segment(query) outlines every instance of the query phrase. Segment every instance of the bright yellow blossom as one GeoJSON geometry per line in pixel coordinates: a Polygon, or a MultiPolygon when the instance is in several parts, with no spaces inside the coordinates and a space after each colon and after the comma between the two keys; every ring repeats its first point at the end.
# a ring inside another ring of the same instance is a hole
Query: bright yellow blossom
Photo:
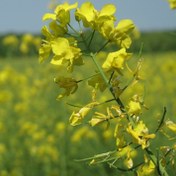
{"type": "Polygon", "coordinates": [[[155,172],[156,168],[155,164],[145,156],[144,157],[145,163],[141,165],[137,168],[137,176],[154,176],[157,174],[155,172]]]}
{"type": "Polygon", "coordinates": [[[66,2],[63,4],[61,4],[57,6],[54,12],[54,14],[50,13],[48,13],[43,16],[43,20],[47,20],[52,19],[50,20],[58,21],[61,25],[62,26],[66,26],[69,22],[70,24],[70,10],[76,8],[78,4],[77,2],[71,5],[66,2]]]}
{"type": "Polygon", "coordinates": [[[108,40],[111,42],[113,42],[120,46],[125,48],[129,48],[132,42],[130,36],[129,38],[129,34],[135,27],[133,21],[128,19],[124,19],[120,21],[119,22],[115,28],[114,23],[114,21],[112,20],[108,20],[103,22],[103,23],[99,28],[100,33],[108,40]]]}
{"type": "Polygon", "coordinates": [[[126,52],[126,50],[127,49],[123,48],[118,51],[114,52],[110,52],[107,57],[105,61],[102,66],[106,71],[112,70],[116,70],[118,72],[124,68],[124,64],[126,60],[130,58],[131,54],[126,52]]]}
{"type": "Polygon", "coordinates": [[[98,104],[97,102],[93,102],[91,103],[90,103],[79,110],[76,114],[75,110],[70,117],[70,118],[69,120],[71,125],[73,126],[80,125],[85,117],[90,111],[94,106],[98,105],[98,104]]]}
{"type": "Polygon", "coordinates": [[[140,102],[136,102],[132,100],[131,100],[128,105],[129,108],[128,113],[131,115],[139,115],[141,112],[141,107],[140,102]]]}
{"type": "Polygon", "coordinates": [[[53,21],[49,23],[49,28],[54,36],[59,37],[60,35],[60,37],[67,33],[68,30],[67,27],[59,25],[57,22],[58,21],[53,21]]]}
{"type": "Polygon", "coordinates": [[[121,157],[124,157],[124,165],[128,168],[132,168],[133,166],[133,161],[132,157],[133,159],[136,155],[138,153],[134,150],[136,149],[134,149],[129,145],[125,146],[127,147],[120,148],[119,147],[118,152],[121,157]]]}
{"type": "Polygon", "coordinates": [[[133,96],[129,103],[127,109],[128,107],[128,111],[129,115],[133,115],[137,116],[142,113],[142,109],[141,105],[142,103],[139,96],[137,94],[133,96]]]}
{"type": "Polygon", "coordinates": [[[131,124],[129,124],[127,128],[127,132],[134,138],[134,142],[135,142],[140,145],[141,145],[142,149],[144,149],[148,147],[149,145],[149,139],[151,139],[155,138],[155,134],[149,134],[148,128],[146,126],[143,122],[144,121],[139,121],[133,128],[131,124]]]}
{"type": "Polygon", "coordinates": [[[95,126],[101,123],[109,120],[115,118],[109,107],[107,107],[107,115],[103,114],[104,113],[95,112],[94,116],[92,118],[89,122],[91,126],[95,126]]]}
{"type": "Polygon", "coordinates": [[[115,21],[115,17],[114,14],[116,10],[116,7],[114,5],[110,4],[105,5],[100,11],[97,11],[94,7],[94,5],[90,2],[86,2],[82,4],[80,8],[77,8],[76,13],[75,11],[75,16],[77,21],[82,21],[84,26],[87,27],[91,27],[93,29],[98,29],[98,26],[102,24],[103,22],[107,20],[111,20],[115,21]]]}
{"type": "Polygon", "coordinates": [[[44,60],[48,59],[49,55],[50,57],[51,51],[51,41],[54,40],[54,37],[50,32],[46,26],[45,25],[42,29],[42,34],[45,36],[46,40],[43,40],[43,42],[39,50],[39,62],[43,62],[44,60]]]}
{"type": "Polygon", "coordinates": [[[81,50],[78,48],[71,45],[75,45],[75,43],[70,43],[68,39],[60,37],[59,37],[55,39],[51,42],[51,48],[54,55],[54,56],[51,61],[52,64],[60,66],[64,64],[65,62],[67,65],[67,69],[70,71],[74,70],[73,69],[73,65],[79,65],[83,64],[83,62],[81,56],[81,50]]]}
{"type": "Polygon", "coordinates": [[[93,26],[93,25],[97,11],[96,10],[91,2],[86,2],[82,4],[80,8],[77,8],[76,13],[75,11],[75,16],[78,21],[82,20],[83,23],[85,27],[93,26]]]}

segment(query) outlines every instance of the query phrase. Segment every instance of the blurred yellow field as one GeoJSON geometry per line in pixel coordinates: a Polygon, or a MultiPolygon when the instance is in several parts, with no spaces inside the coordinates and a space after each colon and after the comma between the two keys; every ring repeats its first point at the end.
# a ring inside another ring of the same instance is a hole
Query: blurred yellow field
{"type": "MultiPolygon", "coordinates": [[[[110,150],[112,145],[113,132],[111,129],[105,130],[98,129],[99,133],[95,132],[89,125],[86,125],[74,128],[68,124],[68,119],[70,115],[72,107],[65,108],[67,100],[63,103],[55,100],[60,91],[53,81],[53,78],[56,74],[52,66],[47,64],[39,64],[37,58],[13,58],[11,59],[1,59],[0,62],[0,161],[0,175],[4,176],[8,175],[19,176],[23,175],[27,176],[40,175],[46,175],[50,176],[59,175],[63,176],[81,173],[86,169],[86,175],[108,175],[108,168],[104,167],[91,168],[87,169],[88,166],[83,163],[76,163],[73,159],[87,157],[87,154],[94,154],[98,152],[103,152],[108,149],[110,150]]],[[[176,53],[163,53],[161,54],[155,54],[143,55],[143,71],[142,75],[144,79],[141,86],[134,87],[137,91],[145,92],[144,102],[148,108],[142,118],[152,127],[161,117],[163,106],[167,107],[167,118],[174,120],[176,112],[176,86],[175,82],[176,68],[176,53]]],[[[111,170],[112,174],[115,174],[115,170],[111,170]]],[[[126,92],[130,93],[131,89],[126,92]]],[[[85,93],[79,92],[80,95],[85,93]]]]}

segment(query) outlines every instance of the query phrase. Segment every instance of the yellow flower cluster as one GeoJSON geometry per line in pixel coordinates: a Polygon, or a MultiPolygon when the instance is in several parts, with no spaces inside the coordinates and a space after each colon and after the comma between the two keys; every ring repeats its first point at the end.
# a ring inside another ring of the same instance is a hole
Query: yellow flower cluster
{"type": "MultiPolygon", "coordinates": [[[[127,19],[120,21],[116,27],[114,26],[115,18],[114,14],[116,10],[115,6],[111,4],[106,5],[99,11],[95,9],[92,3],[88,2],[83,3],[80,8],[77,8],[78,4],[77,3],[69,5],[66,1],[66,3],[59,5],[55,8],[54,13],[48,13],[43,16],[43,20],[50,20],[49,29],[45,26],[43,27],[42,32],[46,39],[43,42],[42,46],[39,51],[40,57],[39,59],[41,62],[46,59],[52,54],[52,58],[51,62],[52,64],[61,66],[62,65],[67,64],[67,69],[72,71],[74,65],[82,65],[83,63],[81,55],[81,49],[77,46],[78,41],[75,38],[66,36],[66,35],[70,35],[68,29],[69,27],[75,31],[71,25],[70,20],[70,10],[75,9],[76,7],[75,16],[76,20],[80,23],[82,20],[84,27],[88,27],[94,30],[99,32],[103,36],[111,43],[112,42],[124,48],[122,50],[112,53],[110,53],[103,67],[108,67],[105,65],[109,64],[108,70],[111,67],[115,67],[115,69],[122,69],[125,60],[131,56],[126,52],[125,48],[129,48],[131,44],[131,40],[129,34],[135,27],[132,21],[127,19]]],[[[77,31],[76,34],[80,34],[77,31]]]]}
{"type": "MultiPolygon", "coordinates": [[[[128,65],[127,61],[131,58],[132,54],[128,52],[132,42],[130,35],[136,27],[130,19],[126,19],[119,21],[116,25],[116,19],[115,17],[116,7],[111,4],[104,5],[101,10],[97,10],[91,2],[85,2],[78,8],[78,3],[70,4],[66,2],[57,6],[53,13],[48,13],[43,16],[43,20],[50,20],[49,26],[43,26],[42,31],[44,37],[42,45],[39,51],[39,59],[41,63],[48,58],[51,58],[51,63],[60,69],[66,66],[65,72],[61,73],[54,80],[60,88],[64,88],[65,92],[59,95],[58,98],[69,96],[78,90],[78,84],[82,82],[87,82],[92,87],[91,94],[88,90],[84,99],[90,102],[85,105],[75,105],[69,102],[68,104],[75,108],[70,116],[69,121],[72,126],[80,125],[87,120],[92,127],[97,126],[101,126],[101,124],[106,124],[107,128],[112,124],[114,128],[114,137],[116,141],[115,151],[99,154],[87,160],[91,160],[90,164],[98,164],[104,162],[108,162],[113,167],[117,167],[117,160],[123,160],[122,169],[124,166],[129,170],[135,170],[138,175],[148,175],[156,171],[156,165],[162,173],[166,173],[165,169],[160,163],[159,159],[150,149],[150,140],[155,138],[157,133],[164,124],[160,123],[155,132],[150,134],[147,126],[141,118],[143,107],[147,109],[142,98],[141,92],[137,90],[133,90],[137,83],[143,79],[140,74],[141,66],[141,60],[137,61],[137,65],[135,69],[131,69],[128,65]],[[98,32],[105,41],[98,49],[92,49],[94,37],[98,32]],[[136,167],[133,162],[139,147],[141,147],[144,161],[136,167]],[[80,28],[78,31],[71,25],[70,11],[75,9],[74,16],[80,28]],[[97,55],[112,43],[114,47],[99,60],[97,55]],[[133,95],[128,97],[129,102],[125,101],[123,95],[128,87],[133,95]],[[101,102],[102,91],[108,93],[107,100],[101,102]],[[85,74],[86,64],[90,62],[94,64],[89,66],[88,71],[89,75],[85,74]],[[90,36],[87,36],[82,27],[90,29],[90,36]],[[145,157],[146,153],[152,160],[145,157]],[[81,68],[76,66],[82,66],[81,68]]],[[[81,128],[72,138],[73,141],[79,141],[81,137],[86,135],[87,128],[81,128]]],[[[170,130],[175,131],[175,124],[168,120],[166,125],[170,130]]],[[[41,137],[41,132],[36,138],[41,137]]],[[[77,96],[80,100],[81,95],[77,96]]],[[[164,119],[164,114],[161,121],[164,119]]]]}

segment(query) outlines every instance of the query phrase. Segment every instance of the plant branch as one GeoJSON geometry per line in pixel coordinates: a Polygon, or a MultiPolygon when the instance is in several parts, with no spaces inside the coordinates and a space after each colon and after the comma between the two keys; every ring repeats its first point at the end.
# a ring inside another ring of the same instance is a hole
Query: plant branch
{"type": "Polygon", "coordinates": [[[166,113],[167,111],[165,106],[164,109],[162,117],[160,122],[156,130],[155,129],[155,133],[157,133],[163,125],[163,124],[165,120],[166,113]]]}

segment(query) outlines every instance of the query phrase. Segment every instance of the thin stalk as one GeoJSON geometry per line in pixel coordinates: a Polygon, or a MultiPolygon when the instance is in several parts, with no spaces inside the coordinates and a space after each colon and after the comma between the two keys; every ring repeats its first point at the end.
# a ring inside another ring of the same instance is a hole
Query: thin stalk
{"type": "Polygon", "coordinates": [[[89,49],[92,42],[95,32],[95,31],[94,29],[90,39],[88,46],[89,49]]]}
{"type": "Polygon", "coordinates": [[[68,33],[65,34],[71,37],[78,38],[80,36],[78,36],[68,33]]]}
{"type": "Polygon", "coordinates": [[[82,33],[80,33],[77,31],[68,23],[68,25],[72,30],[73,31],[82,38],[84,44],[88,51],[89,51],[88,45],[87,44],[84,38],[82,33]]]}
{"type": "Polygon", "coordinates": [[[112,87],[109,83],[109,81],[106,77],[106,76],[103,71],[99,64],[97,62],[95,56],[97,55],[92,53],[90,55],[93,61],[100,73],[108,88],[111,89],[112,89],[112,87]]]}
{"type": "Polygon", "coordinates": [[[109,82],[109,81],[106,76],[104,72],[96,60],[96,54],[91,53],[90,55],[93,61],[100,73],[108,88],[114,98],[122,111],[122,112],[126,113],[127,117],[127,119],[132,123],[130,124],[134,125],[134,123],[127,113],[126,112],[125,107],[119,97],[117,98],[114,93],[113,91],[113,87],[112,86],[109,82]]]}
{"type": "Polygon", "coordinates": [[[81,33],[80,36],[81,37],[86,48],[89,53],[90,50],[86,41],[83,35],[83,33],[81,33]]]}
{"type": "Polygon", "coordinates": [[[109,85],[111,81],[115,72],[113,71],[111,74],[109,81],[109,85]]]}
{"type": "Polygon", "coordinates": [[[144,48],[144,43],[142,42],[140,46],[140,49],[138,54],[138,58],[140,58],[142,56],[143,46],[144,48]]]}
{"type": "Polygon", "coordinates": [[[68,25],[72,30],[74,32],[78,35],[79,35],[81,34],[68,23],[68,25]]]}
{"type": "Polygon", "coordinates": [[[162,165],[160,161],[159,163],[159,158],[157,158],[149,148],[146,148],[145,150],[149,156],[151,160],[152,160],[155,165],[157,169],[158,174],[162,176],[169,176],[164,167],[162,165]]]}
{"type": "MultiPolygon", "coordinates": [[[[94,106],[96,107],[107,103],[117,100],[113,98],[114,99],[110,99],[100,103],[94,106]]],[[[78,108],[82,108],[84,106],[72,104],[67,102],[66,104],[70,106],[78,108]]]]}
{"type": "Polygon", "coordinates": [[[75,82],[77,83],[87,80],[98,75],[99,73],[99,72],[95,74],[85,78],[77,81],[75,82]]]}
{"type": "Polygon", "coordinates": [[[155,129],[155,133],[157,133],[159,131],[163,124],[165,120],[166,113],[167,111],[165,106],[164,109],[162,117],[160,122],[156,130],[155,129]]]}
{"type": "Polygon", "coordinates": [[[96,52],[98,53],[105,48],[110,41],[109,40],[96,52]]]}

